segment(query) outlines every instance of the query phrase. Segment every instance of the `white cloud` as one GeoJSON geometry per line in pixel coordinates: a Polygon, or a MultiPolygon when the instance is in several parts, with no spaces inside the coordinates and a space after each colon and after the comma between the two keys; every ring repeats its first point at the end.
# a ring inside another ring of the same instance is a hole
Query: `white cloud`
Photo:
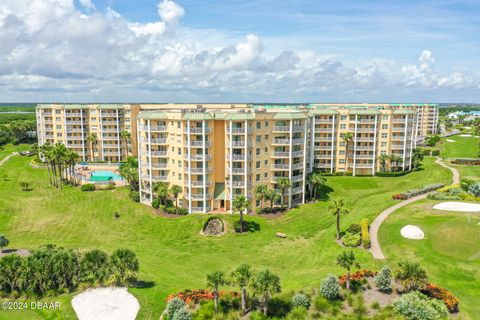
{"type": "Polygon", "coordinates": [[[193,30],[182,27],[179,20],[186,14],[181,6],[171,0],[164,0],[158,3],[158,21],[143,23],[130,21],[110,7],[104,12],[98,12],[90,1],[80,1],[81,7],[76,7],[74,0],[0,0],[0,95],[5,99],[17,100],[126,101],[184,101],[188,100],[213,101],[242,101],[282,100],[287,101],[368,100],[384,98],[410,100],[411,95],[421,96],[425,92],[453,92],[461,89],[478,95],[480,75],[458,69],[448,73],[441,73],[435,70],[436,61],[431,51],[423,50],[416,64],[402,65],[387,59],[369,59],[352,64],[344,62],[336,56],[288,46],[274,54],[257,35],[251,34],[241,37],[218,31],[193,30]],[[417,90],[425,90],[419,95],[417,90]]]}
{"type": "Polygon", "coordinates": [[[91,0],[79,0],[80,4],[87,9],[95,10],[96,9],[94,4],[93,4],[91,0]]]}

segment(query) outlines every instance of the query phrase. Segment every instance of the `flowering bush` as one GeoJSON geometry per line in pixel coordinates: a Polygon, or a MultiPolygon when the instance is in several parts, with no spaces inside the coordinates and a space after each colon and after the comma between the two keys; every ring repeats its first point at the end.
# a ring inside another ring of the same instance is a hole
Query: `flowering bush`
{"type": "Polygon", "coordinates": [[[429,297],[441,300],[444,302],[449,312],[454,313],[454,312],[458,312],[458,308],[459,300],[454,294],[447,290],[441,287],[431,283],[429,283],[422,292],[425,293],[429,297]]]}
{"type": "Polygon", "coordinates": [[[361,222],[361,231],[363,247],[367,249],[370,248],[371,244],[370,236],[369,232],[369,228],[368,219],[362,219],[361,222]]]}
{"type": "MultiPolygon", "coordinates": [[[[187,289],[187,290],[182,291],[175,294],[172,294],[167,297],[167,302],[175,298],[178,298],[182,300],[187,304],[193,303],[196,304],[202,301],[210,300],[214,300],[214,295],[212,291],[203,289],[197,290],[191,290],[187,289]]],[[[237,292],[233,292],[219,291],[219,297],[225,296],[238,297],[240,296],[237,292]]]]}
{"type": "MultiPolygon", "coordinates": [[[[350,274],[350,279],[353,283],[355,281],[359,282],[368,277],[373,277],[378,273],[375,271],[364,269],[362,269],[350,274]]],[[[344,285],[346,283],[346,279],[347,275],[346,274],[339,276],[339,281],[340,285],[344,285]]]]}
{"type": "Polygon", "coordinates": [[[429,298],[423,294],[417,291],[414,291],[403,295],[394,302],[393,305],[394,312],[406,320],[416,320],[420,319],[425,320],[430,320],[445,319],[448,314],[447,308],[445,306],[441,301],[429,298]]]}
{"type": "Polygon", "coordinates": [[[393,200],[407,200],[407,196],[404,194],[394,194],[392,197],[393,200]]]}

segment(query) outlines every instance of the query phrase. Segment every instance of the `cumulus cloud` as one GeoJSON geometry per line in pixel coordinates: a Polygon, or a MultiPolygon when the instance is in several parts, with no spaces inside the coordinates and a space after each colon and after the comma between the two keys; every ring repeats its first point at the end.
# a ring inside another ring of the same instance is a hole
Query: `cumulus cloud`
{"type": "Polygon", "coordinates": [[[431,51],[423,50],[416,64],[402,65],[387,59],[372,59],[352,64],[311,51],[300,51],[290,47],[274,55],[258,35],[250,34],[240,37],[227,35],[207,39],[197,30],[185,29],[180,22],[186,11],[174,1],[163,0],[158,3],[158,20],[146,23],[130,21],[110,7],[104,12],[98,11],[90,0],[81,0],[76,7],[75,0],[0,0],[0,94],[6,99],[17,100],[124,101],[176,101],[196,100],[207,101],[242,101],[281,100],[288,101],[325,100],[327,96],[337,100],[376,99],[390,93],[392,98],[409,96],[413,89],[438,90],[479,90],[480,75],[458,70],[441,74],[435,70],[436,61],[431,51]]]}

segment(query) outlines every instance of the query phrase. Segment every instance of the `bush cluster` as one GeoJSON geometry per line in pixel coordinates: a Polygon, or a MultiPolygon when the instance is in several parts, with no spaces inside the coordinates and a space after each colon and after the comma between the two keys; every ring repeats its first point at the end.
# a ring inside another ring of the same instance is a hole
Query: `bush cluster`
{"type": "Polygon", "coordinates": [[[361,241],[361,237],[359,233],[351,233],[347,231],[343,236],[341,239],[343,244],[348,247],[357,247],[360,245],[361,241]]]}
{"type": "Polygon", "coordinates": [[[449,312],[453,313],[458,312],[458,308],[459,302],[458,298],[452,293],[449,291],[441,287],[431,283],[429,283],[422,291],[423,293],[432,298],[438,299],[443,301],[447,308],[449,312]]]}
{"type": "Polygon", "coordinates": [[[430,184],[432,185],[427,185],[419,189],[410,190],[406,192],[398,194],[393,195],[392,198],[395,200],[404,200],[409,199],[416,196],[440,189],[440,188],[444,187],[444,184],[430,184]]]}
{"type": "Polygon", "coordinates": [[[419,319],[426,320],[435,320],[447,318],[448,312],[444,303],[439,300],[434,299],[430,299],[425,295],[417,291],[414,291],[403,295],[394,302],[393,305],[394,312],[407,320],[415,320],[419,319]]]}
{"type": "Polygon", "coordinates": [[[361,231],[363,247],[367,249],[370,248],[371,244],[370,236],[369,231],[369,226],[368,219],[365,219],[365,218],[361,220],[361,231]]]}
{"type": "Polygon", "coordinates": [[[140,202],[140,195],[139,191],[133,190],[132,189],[129,193],[129,198],[135,202],[140,202]]]}
{"type": "MultiPolygon", "coordinates": [[[[371,270],[364,269],[356,271],[350,274],[350,281],[353,282],[360,282],[364,280],[364,279],[368,277],[372,277],[376,276],[377,272],[371,270]]],[[[344,285],[346,283],[347,275],[345,274],[340,276],[338,280],[340,285],[344,285]]]]}
{"type": "Polygon", "coordinates": [[[392,288],[391,286],[392,278],[392,273],[391,269],[387,266],[383,266],[381,270],[375,277],[375,283],[379,291],[384,292],[391,292],[392,288]]]}
{"type": "Polygon", "coordinates": [[[361,228],[360,224],[351,224],[346,230],[346,232],[355,233],[361,233],[361,228]]]}
{"type": "Polygon", "coordinates": [[[306,309],[308,309],[310,305],[310,298],[306,295],[302,293],[297,293],[295,294],[294,294],[291,301],[292,307],[302,307],[306,309]]]}
{"type": "Polygon", "coordinates": [[[375,176],[382,177],[397,177],[406,175],[410,171],[397,171],[393,172],[377,172],[376,171],[375,176]]]}
{"type": "Polygon", "coordinates": [[[476,166],[480,165],[480,160],[478,159],[459,158],[452,160],[451,162],[452,164],[461,165],[472,165],[476,166]]]}
{"type": "Polygon", "coordinates": [[[21,294],[42,296],[48,293],[62,293],[76,288],[80,283],[91,284],[115,283],[122,284],[128,284],[136,279],[136,275],[139,269],[138,259],[132,251],[125,249],[116,250],[110,256],[101,250],[93,250],[81,253],[74,250],[61,248],[54,245],[46,245],[34,250],[31,255],[23,257],[18,255],[8,255],[0,258],[0,288],[5,295],[15,297],[21,294]]]}
{"type": "Polygon", "coordinates": [[[320,294],[325,298],[332,301],[338,299],[340,296],[340,285],[338,279],[333,275],[328,275],[324,280],[321,285],[320,290],[320,294]]]}
{"type": "Polygon", "coordinates": [[[84,191],[95,191],[96,187],[95,184],[84,184],[81,186],[81,190],[84,191]]]}

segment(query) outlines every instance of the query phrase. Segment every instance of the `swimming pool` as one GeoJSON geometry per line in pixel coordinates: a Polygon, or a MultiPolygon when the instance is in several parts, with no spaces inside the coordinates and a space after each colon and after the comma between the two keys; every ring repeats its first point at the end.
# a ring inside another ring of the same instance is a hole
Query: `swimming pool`
{"type": "Polygon", "coordinates": [[[112,171],[104,170],[96,170],[91,173],[90,181],[94,180],[98,181],[99,179],[107,181],[110,180],[109,177],[112,180],[122,180],[122,177],[112,171]]]}

